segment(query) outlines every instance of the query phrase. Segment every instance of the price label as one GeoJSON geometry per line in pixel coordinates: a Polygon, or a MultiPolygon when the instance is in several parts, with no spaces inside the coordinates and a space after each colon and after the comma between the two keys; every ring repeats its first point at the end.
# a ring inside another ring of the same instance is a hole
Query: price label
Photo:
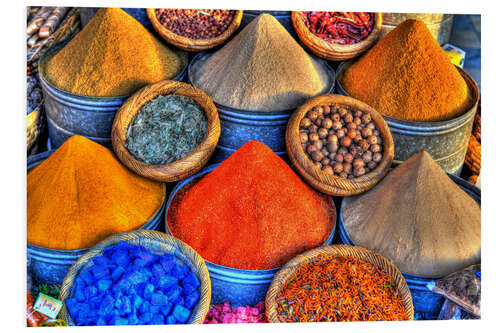
{"type": "Polygon", "coordinates": [[[61,301],[46,295],[42,293],[39,293],[38,297],[33,307],[33,309],[51,318],[56,318],[62,307],[62,303],[61,301]]]}

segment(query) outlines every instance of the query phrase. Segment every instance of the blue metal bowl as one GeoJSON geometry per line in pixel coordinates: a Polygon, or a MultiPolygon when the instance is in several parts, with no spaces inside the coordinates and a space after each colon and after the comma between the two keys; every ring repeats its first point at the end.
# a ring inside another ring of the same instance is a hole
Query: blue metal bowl
{"type": "MultiPolygon", "coordinates": [[[[425,277],[402,273],[407,283],[412,295],[415,311],[417,313],[424,314],[420,317],[436,319],[438,316],[444,301],[444,297],[430,291],[426,286],[429,282],[440,278],[425,277]]],[[[460,178],[451,174],[447,175],[480,205],[481,203],[481,193],[479,188],[460,178]]],[[[355,245],[349,237],[344,227],[342,212],[343,210],[343,200],[340,206],[340,210],[338,216],[338,225],[340,238],[343,244],[355,245]]]]}
{"type": "MultiPolygon", "coordinates": [[[[33,280],[38,284],[46,284],[50,285],[57,284],[61,284],[69,269],[74,262],[89,249],[67,250],[58,250],[40,247],[27,243],[28,270],[28,274],[32,274],[33,280]]],[[[147,222],[139,229],[154,230],[158,230],[160,223],[163,219],[167,200],[167,193],[162,204],[152,219],[147,222]]],[[[27,173],[40,164],[56,150],[51,150],[29,157],[27,161],[27,173]]]]}
{"type": "MultiPolygon", "coordinates": [[[[260,301],[264,301],[267,290],[275,274],[280,269],[278,268],[263,270],[255,270],[237,269],[215,264],[205,259],[210,276],[212,288],[212,304],[220,304],[228,301],[234,306],[254,305],[260,301]]],[[[171,192],[166,206],[165,223],[165,229],[167,234],[172,234],[169,228],[167,218],[169,209],[177,192],[194,180],[202,177],[217,168],[220,164],[213,164],[203,169],[198,173],[179,182],[171,192]]],[[[331,233],[323,245],[328,245],[332,243],[336,228],[336,223],[334,223],[331,233]]],[[[332,200],[332,204],[335,214],[337,213],[332,200]]]]}

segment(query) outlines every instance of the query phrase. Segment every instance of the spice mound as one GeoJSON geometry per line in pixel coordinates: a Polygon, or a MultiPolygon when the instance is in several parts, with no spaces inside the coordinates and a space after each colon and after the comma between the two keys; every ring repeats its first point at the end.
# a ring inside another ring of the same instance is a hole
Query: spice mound
{"type": "Polygon", "coordinates": [[[168,212],[167,221],[172,234],[194,248],[204,259],[216,264],[239,269],[259,270],[279,267],[301,252],[323,244],[333,229],[335,218],[331,199],[316,192],[306,185],[282,159],[263,143],[251,140],[193,186],[177,196],[168,212]]]}
{"type": "Polygon", "coordinates": [[[378,185],[369,191],[358,196],[344,198],[342,206],[342,216],[345,229],[351,241],[355,244],[372,250],[391,260],[403,273],[427,277],[441,277],[473,264],[479,263],[481,256],[481,211],[479,205],[473,199],[451,180],[426,151],[413,156],[390,172],[378,185]]]}
{"type": "Polygon", "coordinates": [[[366,39],[373,29],[375,21],[375,17],[374,13],[358,12],[303,12],[303,18],[305,23],[310,32],[322,39],[330,43],[343,44],[354,44],[366,39]]]}
{"type": "Polygon", "coordinates": [[[371,321],[408,320],[402,298],[388,273],[372,264],[358,259],[320,255],[312,261],[300,266],[295,273],[282,286],[281,293],[276,300],[278,316],[281,322],[322,322],[345,321],[371,321]]]}
{"type": "Polygon", "coordinates": [[[134,245],[122,241],[109,248],[105,249],[101,255],[92,258],[93,265],[88,265],[81,269],[74,281],[71,292],[71,296],[65,302],[71,317],[78,326],[129,325],[148,325],[183,324],[187,322],[200,298],[199,287],[201,283],[195,273],[182,262],[171,254],[157,254],[140,245],[134,245]]]}
{"type": "Polygon", "coordinates": [[[178,95],[160,95],[145,104],[133,118],[127,130],[126,146],[130,153],[137,159],[150,164],[167,164],[182,159],[195,149],[205,137],[207,130],[207,119],[203,108],[195,101],[189,97],[178,95]]]}
{"type": "Polygon", "coordinates": [[[430,121],[442,121],[455,118],[461,115],[472,106],[471,95],[467,84],[457,69],[451,62],[436,40],[431,34],[424,22],[418,20],[410,19],[398,25],[357,61],[346,69],[343,76],[339,78],[344,88],[350,96],[365,102],[384,115],[409,121],[425,122],[430,121]]]}
{"type": "Polygon", "coordinates": [[[370,113],[335,104],[316,106],[310,110],[300,122],[300,142],[304,151],[316,167],[328,174],[350,179],[364,175],[377,167],[383,156],[383,143],[380,133],[372,119],[370,113]]]}
{"type": "Polygon", "coordinates": [[[46,79],[57,87],[65,91],[84,96],[103,97],[123,96],[131,94],[145,85],[172,78],[179,74],[187,62],[186,56],[180,51],[173,51],[164,45],[137,21],[120,8],[101,8],[79,34],[74,37],[71,41],[56,53],[45,61],[42,69],[46,79]]]}
{"type": "Polygon", "coordinates": [[[156,16],[160,23],[175,34],[194,39],[208,39],[221,35],[229,26],[234,18],[236,11],[232,10],[220,10],[204,9],[200,10],[196,9],[155,9],[156,16]]]}
{"type": "Polygon", "coordinates": [[[332,82],[325,63],[306,53],[281,24],[272,16],[268,14],[262,14],[257,17],[220,50],[202,58],[193,64],[193,84],[208,94],[216,103],[237,109],[257,111],[287,110],[295,108],[304,103],[308,98],[328,92],[332,82]]]}
{"type": "Polygon", "coordinates": [[[56,152],[27,174],[27,240],[30,245],[59,250],[72,250],[88,248],[112,234],[138,229],[152,218],[160,208],[165,196],[165,184],[152,181],[134,174],[119,162],[110,150],[82,136],[74,136],[68,139],[56,152]]]}

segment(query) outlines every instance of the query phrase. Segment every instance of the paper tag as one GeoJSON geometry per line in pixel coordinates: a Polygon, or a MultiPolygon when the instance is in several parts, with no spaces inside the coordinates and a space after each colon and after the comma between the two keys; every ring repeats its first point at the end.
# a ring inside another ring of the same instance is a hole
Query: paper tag
{"type": "Polygon", "coordinates": [[[63,303],[56,299],[46,295],[42,293],[39,293],[38,297],[33,307],[33,309],[53,319],[56,318],[62,307],[63,303]]]}

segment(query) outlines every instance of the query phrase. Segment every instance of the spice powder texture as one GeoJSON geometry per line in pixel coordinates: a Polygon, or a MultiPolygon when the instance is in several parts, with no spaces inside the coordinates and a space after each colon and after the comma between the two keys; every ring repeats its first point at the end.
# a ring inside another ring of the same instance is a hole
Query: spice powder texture
{"type": "Polygon", "coordinates": [[[164,184],[152,181],[134,174],[119,162],[110,150],[82,136],[72,136],[55,152],[27,175],[27,240],[30,245],[59,250],[72,250],[89,248],[112,234],[138,229],[152,218],[160,207],[166,194],[164,184]]]}
{"type": "Polygon", "coordinates": [[[146,85],[174,77],[180,72],[187,62],[185,55],[179,51],[174,51],[165,46],[137,21],[120,8],[101,8],[79,34],[53,56],[49,56],[42,69],[47,80],[62,90],[83,96],[104,97],[123,96],[131,94],[146,85]]]}
{"type": "Polygon", "coordinates": [[[350,95],[368,104],[384,115],[409,121],[442,121],[452,119],[461,115],[472,106],[468,85],[422,21],[410,19],[400,24],[383,38],[371,49],[357,61],[347,68],[344,75],[341,79],[343,86],[350,95]]]}
{"type": "Polygon", "coordinates": [[[322,94],[327,93],[332,80],[328,75],[327,69],[320,60],[311,56],[295,41],[281,24],[272,16],[268,14],[261,14],[250,23],[236,36],[221,49],[195,63],[193,71],[193,82],[195,86],[205,91],[216,103],[238,109],[256,111],[265,111],[294,109],[311,97],[322,94]]]}
{"type": "Polygon", "coordinates": [[[308,187],[281,158],[263,143],[255,141],[249,141],[214,170],[180,196],[178,202],[173,202],[174,209],[170,209],[167,219],[169,227],[173,235],[190,245],[205,259],[217,264],[233,268],[255,270],[276,268],[303,251],[319,246],[325,242],[332,230],[335,220],[331,200],[308,187]]]}

